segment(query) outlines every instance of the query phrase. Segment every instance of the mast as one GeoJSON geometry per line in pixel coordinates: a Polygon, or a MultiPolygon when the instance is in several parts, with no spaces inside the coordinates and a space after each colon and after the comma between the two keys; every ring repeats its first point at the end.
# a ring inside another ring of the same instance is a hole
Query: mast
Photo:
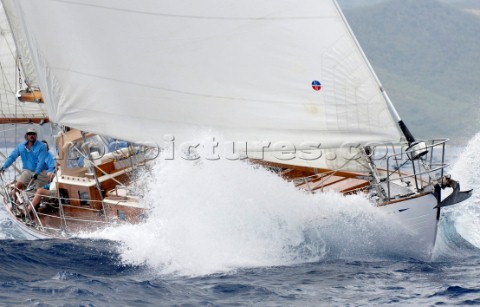
{"type": "Polygon", "coordinates": [[[368,68],[372,74],[379,87],[379,88],[387,103],[390,113],[394,119],[397,123],[399,128],[405,137],[410,146],[416,140],[403,121],[398,113],[389,97],[369,61],[351,28],[336,0],[332,0],[334,3],[343,21],[359,51],[361,55],[366,63],[368,68]]]}

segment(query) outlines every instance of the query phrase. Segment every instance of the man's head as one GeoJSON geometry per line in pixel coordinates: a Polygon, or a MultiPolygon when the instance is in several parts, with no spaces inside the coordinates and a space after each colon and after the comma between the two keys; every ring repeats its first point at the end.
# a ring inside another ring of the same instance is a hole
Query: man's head
{"type": "Polygon", "coordinates": [[[37,137],[37,133],[36,129],[32,128],[29,128],[26,133],[25,135],[25,139],[30,142],[32,142],[36,141],[37,137]]]}

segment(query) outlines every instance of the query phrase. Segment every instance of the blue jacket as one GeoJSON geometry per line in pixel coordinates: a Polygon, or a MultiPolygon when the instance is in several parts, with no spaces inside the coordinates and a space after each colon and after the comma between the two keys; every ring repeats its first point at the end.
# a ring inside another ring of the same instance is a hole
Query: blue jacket
{"type": "Polygon", "coordinates": [[[29,170],[37,174],[38,174],[44,169],[47,152],[46,145],[40,141],[36,141],[28,151],[26,147],[28,142],[22,142],[14,149],[5,162],[3,166],[4,169],[8,168],[20,155],[23,167],[24,170],[29,170]]]}
{"type": "Polygon", "coordinates": [[[47,173],[53,173],[55,169],[55,162],[53,154],[51,152],[47,152],[47,153],[44,164],[43,170],[46,170],[47,173]]]}

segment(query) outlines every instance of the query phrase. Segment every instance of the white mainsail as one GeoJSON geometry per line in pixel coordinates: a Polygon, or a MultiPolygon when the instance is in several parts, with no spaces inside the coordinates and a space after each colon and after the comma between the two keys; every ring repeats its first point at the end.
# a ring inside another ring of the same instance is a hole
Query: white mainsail
{"type": "MultiPolygon", "coordinates": [[[[4,7],[0,5],[0,67],[1,71],[0,94],[0,123],[26,123],[34,121],[40,121],[47,118],[47,113],[42,104],[34,103],[25,103],[17,101],[16,93],[20,86],[18,83],[19,77],[17,61],[18,59],[16,46],[10,26],[5,13],[4,7]]],[[[34,76],[33,66],[31,66],[29,76],[34,76]]],[[[6,3],[11,1],[6,1],[6,3]]]]}
{"type": "MultiPolygon", "coordinates": [[[[39,87],[34,64],[32,60],[22,25],[20,24],[21,22],[17,17],[14,5],[15,0],[2,0],[3,5],[2,20],[5,18],[5,14],[8,19],[9,25],[11,30],[9,35],[12,35],[15,40],[15,46],[18,54],[21,60],[20,63],[22,67],[25,79],[25,83],[32,88],[37,88],[39,87]]],[[[2,29],[7,29],[3,27],[4,22],[2,21],[2,29]]]]}
{"type": "Polygon", "coordinates": [[[21,20],[39,77],[40,85],[47,104],[50,119],[60,124],[133,141],[150,141],[162,143],[165,135],[173,135],[178,142],[196,140],[199,129],[211,129],[212,134],[233,141],[289,142],[299,149],[318,141],[323,148],[339,147],[345,143],[358,143],[398,141],[400,137],[394,110],[389,109],[389,102],[344,19],[334,0],[268,0],[254,1],[218,0],[190,0],[176,1],[154,0],[125,1],[115,0],[16,0],[16,14],[21,20]]]}

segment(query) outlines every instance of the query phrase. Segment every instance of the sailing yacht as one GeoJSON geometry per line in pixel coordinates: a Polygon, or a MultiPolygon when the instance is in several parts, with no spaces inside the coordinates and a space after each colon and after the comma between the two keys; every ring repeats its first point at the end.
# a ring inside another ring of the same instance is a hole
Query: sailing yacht
{"type": "MultiPolygon", "coordinates": [[[[249,162],[269,169],[291,182],[293,186],[311,193],[330,191],[346,194],[364,193],[378,209],[393,215],[413,233],[428,254],[433,248],[441,208],[469,198],[470,191],[462,192],[459,184],[445,173],[445,140],[417,140],[401,118],[376,75],[335,0],[308,0],[300,2],[289,0],[235,1],[231,0],[177,1],[141,0],[134,3],[111,0],[61,1],[37,0],[2,0],[20,54],[32,64],[50,121],[57,127],[72,127],[80,134],[105,135],[137,144],[180,144],[188,150],[199,147],[198,131],[211,131],[210,139],[221,138],[241,148],[238,157],[247,157],[249,162]]],[[[114,183],[102,187],[97,171],[82,170],[68,174],[70,184],[84,180],[96,188],[89,191],[67,190],[66,199],[77,193],[89,209],[101,210],[103,218],[114,218],[116,210],[107,210],[107,195],[113,196],[114,183]]],[[[133,164],[120,164],[110,169],[104,176],[129,171],[133,164]]],[[[94,169],[114,160],[102,159],[97,164],[88,149],[84,154],[94,169]]],[[[63,222],[53,228],[69,232],[68,223],[63,222]]],[[[64,178],[66,164],[61,164],[56,177],[64,178]]],[[[131,197],[117,216],[127,208],[136,208],[131,197]]],[[[62,219],[63,204],[59,202],[57,218],[62,219]]],[[[28,229],[39,229],[39,223],[35,222],[28,229]]],[[[143,208],[131,214],[144,215],[143,208]]],[[[84,136],[82,142],[90,144],[84,136]]],[[[14,205],[5,206],[11,211],[14,205]]],[[[73,206],[81,207],[81,201],[73,206]]]]}

